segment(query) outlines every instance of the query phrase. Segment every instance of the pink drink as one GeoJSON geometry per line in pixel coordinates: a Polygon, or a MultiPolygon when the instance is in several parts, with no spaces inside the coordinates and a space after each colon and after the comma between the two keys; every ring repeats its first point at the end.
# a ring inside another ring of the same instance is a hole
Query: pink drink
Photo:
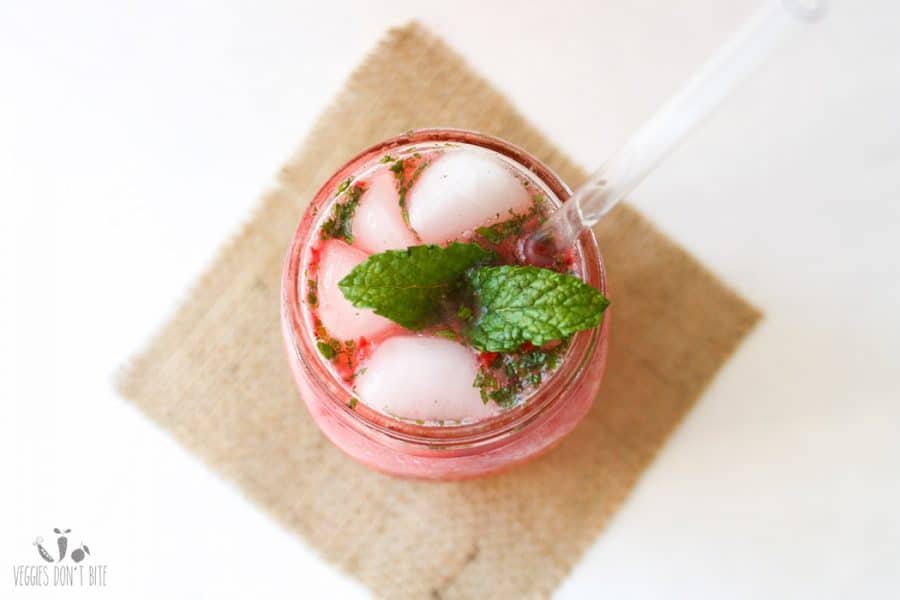
{"type": "MultiPolygon", "coordinates": [[[[336,284],[371,254],[423,244],[445,245],[454,241],[475,243],[494,252],[502,264],[518,264],[516,243],[570,193],[563,182],[533,157],[501,140],[461,130],[422,130],[382,142],[350,161],[319,190],[295,233],[285,264],[282,295],[282,324],[290,364],[301,395],[318,426],[336,446],[371,468],[396,475],[436,479],[455,479],[492,473],[531,458],[552,447],[585,416],[598,389],[607,361],[608,314],[599,327],[577,333],[569,340],[536,347],[528,343],[509,353],[478,352],[466,340],[467,309],[453,310],[433,326],[412,332],[368,309],[353,307],[336,284]]],[[[605,278],[595,238],[587,231],[569,254],[558,258],[552,269],[576,275],[605,294],[605,278]]]]}

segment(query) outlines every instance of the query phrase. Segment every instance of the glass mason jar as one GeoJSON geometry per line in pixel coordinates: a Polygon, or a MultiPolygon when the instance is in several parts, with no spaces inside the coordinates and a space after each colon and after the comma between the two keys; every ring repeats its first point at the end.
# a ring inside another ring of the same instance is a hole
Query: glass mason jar
{"type": "MultiPolygon", "coordinates": [[[[552,206],[558,206],[571,192],[558,176],[531,154],[499,139],[469,131],[453,129],[423,129],[383,141],[355,156],[324,183],[312,200],[291,241],[283,269],[281,307],[282,329],[289,362],[299,392],[318,427],[337,447],[366,466],[392,475],[441,480],[458,479],[490,474],[531,459],[555,446],[587,413],[598,390],[606,367],[610,316],[608,310],[600,326],[574,335],[559,367],[523,403],[494,416],[472,423],[439,426],[413,423],[391,417],[354,400],[352,392],[328,369],[316,348],[316,340],[301,307],[301,278],[316,231],[316,217],[332,200],[336,187],[343,181],[370,168],[385,155],[411,145],[455,143],[472,145],[493,151],[543,185],[552,206]]],[[[593,232],[585,231],[578,241],[576,256],[578,270],[586,282],[607,295],[605,272],[593,232]]]]}

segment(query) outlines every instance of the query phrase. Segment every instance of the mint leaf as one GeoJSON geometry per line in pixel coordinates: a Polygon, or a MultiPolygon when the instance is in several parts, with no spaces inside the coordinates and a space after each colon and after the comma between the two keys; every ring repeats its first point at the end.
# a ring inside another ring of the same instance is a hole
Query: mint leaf
{"type": "Polygon", "coordinates": [[[355,267],[338,285],[345,297],[356,307],[373,309],[378,314],[392,320],[409,329],[422,329],[440,315],[445,300],[463,284],[465,271],[477,263],[488,260],[494,255],[475,244],[455,243],[443,247],[433,245],[415,246],[402,250],[391,250],[370,256],[367,260],[355,267]]]}
{"type": "Polygon", "coordinates": [[[467,274],[477,306],[477,319],[469,334],[473,346],[483,351],[496,352],[514,351],[527,341],[539,346],[550,341],[564,339],[578,331],[592,328],[599,324],[609,302],[601,293],[574,276],[531,266],[501,266],[474,269],[467,274]]]}

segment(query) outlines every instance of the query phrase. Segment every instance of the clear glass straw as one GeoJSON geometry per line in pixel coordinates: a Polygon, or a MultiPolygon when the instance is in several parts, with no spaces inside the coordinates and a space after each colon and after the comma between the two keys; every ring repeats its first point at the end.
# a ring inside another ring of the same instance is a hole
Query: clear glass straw
{"type": "Polygon", "coordinates": [[[524,240],[522,251],[529,260],[536,262],[549,259],[570,247],[583,230],[594,225],[643,180],[674,148],[771,54],[774,49],[800,25],[817,21],[824,16],[826,4],[825,0],[770,0],[720,48],[677,94],[634,134],[632,138],[610,158],[537,230],[524,240]]]}

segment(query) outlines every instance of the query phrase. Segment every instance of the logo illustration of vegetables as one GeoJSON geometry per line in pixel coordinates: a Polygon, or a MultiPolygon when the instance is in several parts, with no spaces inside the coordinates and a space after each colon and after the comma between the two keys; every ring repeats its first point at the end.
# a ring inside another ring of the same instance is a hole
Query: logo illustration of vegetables
{"type": "Polygon", "coordinates": [[[71,555],[72,560],[77,563],[81,562],[85,558],[85,554],[90,555],[90,552],[88,546],[82,543],[81,548],[74,550],[71,555]]]}
{"type": "MultiPolygon", "coordinates": [[[[65,536],[70,533],[70,529],[61,530],[55,527],[53,531],[58,535],[57,544],[59,556],[56,562],[61,562],[66,557],[68,546],[68,538],[65,536]]],[[[38,536],[33,543],[42,559],[49,563],[55,562],[54,558],[50,554],[43,545],[43,538],[38,536]]],[[[78,563],[85,559],[85,557],[90,555],[90,551],[87,545],[81,542],[81,546],[73,551],[70,555],[71,560],[78,563]]]]}
{"type": "Polygon", "coordinates": [[[59,561],[61,561],[65,558],[67,549],[67,545],[68,541],[64,534],[70,533],[71,529],[66,529],[65,531],[61,531],[57,528],[54,528],[54,532],[60,536],[57,541],[59,553],[59,561]]]}
{"type": "Polygon", "coordinates": [[[55,562],[53,558],[42,545],[43,539],[42,537],[38,536],[33,543],[37,548],[40,555],[45,561],[50,563],[55,562]]]}

